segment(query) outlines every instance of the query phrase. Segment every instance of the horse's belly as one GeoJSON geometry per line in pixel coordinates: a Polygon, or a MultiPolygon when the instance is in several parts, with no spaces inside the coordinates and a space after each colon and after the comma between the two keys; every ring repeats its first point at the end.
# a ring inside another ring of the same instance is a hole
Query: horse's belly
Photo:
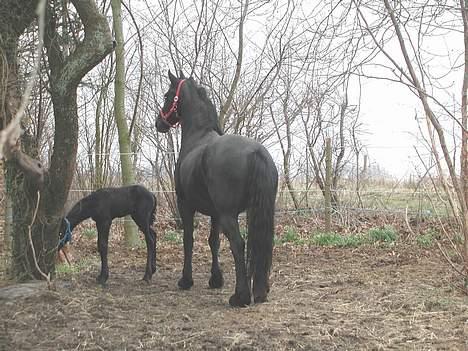
{"type": "Polygon", "coordinates": [[[187,198],[188,203],[198,212],[202,213],[202,214],[210,216],[215,214],[215,208],[212,201],[211,200],[207,195],[208,194],[202,194],[198,193],[200,194],[190,194],[187,198]]]}

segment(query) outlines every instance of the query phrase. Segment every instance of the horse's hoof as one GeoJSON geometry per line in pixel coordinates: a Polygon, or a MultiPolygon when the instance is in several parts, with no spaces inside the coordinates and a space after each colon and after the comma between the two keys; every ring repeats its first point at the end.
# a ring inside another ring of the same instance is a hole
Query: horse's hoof
{"type": "Polygon", "coordinates": [[[212,274],[209,280],[209,287],[213,289],[222,287],[224,283],[224,281],[223,277],[221,273],[217,273],[219,274],[212,274]]]}
{"type": "Polygon", "coordinates": [[[267,301],[267,296],[270,290],[270,287],[268,283],[266,284],[255,284],[255,281],[254,283],[253,292],[254,302],[257,303],[262,303],[267,301]]]}
{"type": "Polygon", "coordinates": [[[145,275],[142,280],[149,284],[151,280],[151,277],[145,275]]]}
{"type": "Polygon", "coordinates": [[[249,305],[250,305],[251,301],[250,296],[249,294],[243,294],[239,295],[235,294],[231,296],[229,300],[229,304],[233,307],[245,307],[249,305]]]}
{"type": "Polygon", "coordinates": [[[263,303],[267,301],[267,296],[266,294],[264,295],[258,296],[254,296],[254,302],[257,303],[263,303]]]}
{"type": "Polygon", "coordinates": [[[187,279],[183,277],[178,281],[178,284],[179,288],[185,290],[190,289],[193,285],[193,279],[187,279]]]}

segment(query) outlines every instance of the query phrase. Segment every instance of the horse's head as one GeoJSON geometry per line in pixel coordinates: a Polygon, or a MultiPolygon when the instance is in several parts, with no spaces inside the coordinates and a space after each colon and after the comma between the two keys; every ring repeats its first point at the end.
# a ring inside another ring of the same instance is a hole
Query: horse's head
{"type": "Polygon", "coordinates": [[[198,128],[202,128],[215,130],[220,135],[223,133],[219,125],[217,112],[212,102],[208,97],[205,89],[197,84],[191,77],[186,79],[181,71],[180,78],[173,75],[169,70],[168,74],[170,81],[170,85],[168,90],[164,96],[164,104],[160,111],[159,115],[156,121],[156,130],[163,133],[168,132],[170,128],[178,125],[184,123],[185,126],[188,123],[196,124],[198,128]],[[184,119],[188,116],[190,116],[190,120],[184,119]]]}
{"type": "Polygon", "coordinates": [[[172,74],[169,69],[168,76],[169,74],[170,83],[169,90],[165,93],[164,98],[164,103],[159,113],[159,115],[156,121],[156,129],[160,132],[166,133],[171,127],[175,127],[179,123],[181,122],[179,111],[181,101],[182,89],[187,81],[181,72],[181,78],[178,78],[172,74]]]}
{"type": "Polygon", "coordinates": [[[70,242],[72,238],[72,230],[71,225],[69,221],[66,217],[64,217],[61,222],[60,228],[59,231],[59,238],[58,251],[60,251],[66,243],[70,242]]]}

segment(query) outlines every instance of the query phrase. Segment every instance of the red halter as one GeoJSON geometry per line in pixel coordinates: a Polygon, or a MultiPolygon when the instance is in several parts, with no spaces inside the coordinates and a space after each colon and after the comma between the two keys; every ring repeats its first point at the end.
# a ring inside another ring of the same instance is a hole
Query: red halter
{"type": "Polygon", "coordinates": [[[185,81],[185,79],[181,79],[183,80],[180,80],[177,87],[175,97],[174,95],[173,101],[171,107],[166,113],[161,109],[160,112],[160,116],[163,122],[170,126],[175,128],[179,123],[180,119],[178,115],[177,110],[179,98],[179,96],[182,85],[185,81]],[[168,121],[169,117],[174,113],[176,113],[176,124],[172,124],[168,121]]]}

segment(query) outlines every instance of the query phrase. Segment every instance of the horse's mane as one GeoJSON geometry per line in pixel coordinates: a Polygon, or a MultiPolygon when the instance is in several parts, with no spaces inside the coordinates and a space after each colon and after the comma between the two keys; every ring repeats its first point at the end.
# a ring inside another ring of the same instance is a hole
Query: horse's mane
{"type": "Polygon", "coordinates": [[[218,114],[214,105],[208,96],[205,88],[200,86],[194,82],[195,84],[196,90],[199,97],[206,105],[208,109],[209,116],[211,120],[215,122],[214,129],[219,135],[223,135],[224,133],[221,128],[219,123],[218,114]]]}

